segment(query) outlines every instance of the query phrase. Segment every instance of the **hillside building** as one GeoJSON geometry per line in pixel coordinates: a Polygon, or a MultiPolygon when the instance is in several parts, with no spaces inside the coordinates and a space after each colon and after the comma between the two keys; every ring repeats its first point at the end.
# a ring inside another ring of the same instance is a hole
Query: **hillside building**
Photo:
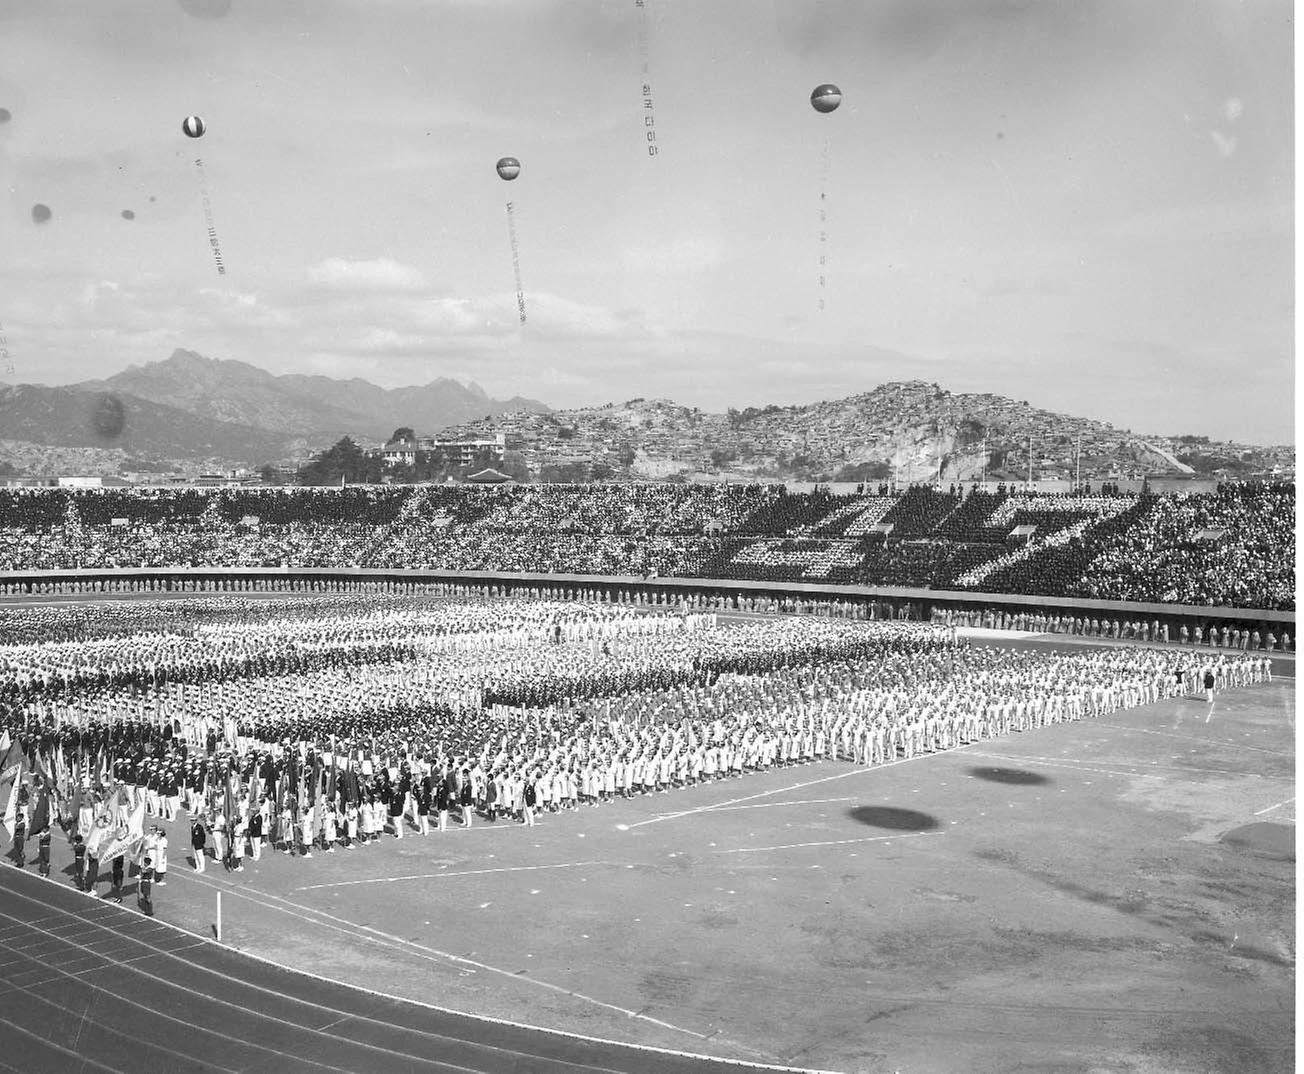
{"type": "Polygon", "coordinates": [[[386,466],[415,465],[418,453],[442,452],[453,466],[467,466],[486,456],[490,457],[494,463],[501,465],[506,447],[505,433],[499,432],[488,437],[444,439],[427,435],[413,440],[391,441],[379,450],[386,466]]]}

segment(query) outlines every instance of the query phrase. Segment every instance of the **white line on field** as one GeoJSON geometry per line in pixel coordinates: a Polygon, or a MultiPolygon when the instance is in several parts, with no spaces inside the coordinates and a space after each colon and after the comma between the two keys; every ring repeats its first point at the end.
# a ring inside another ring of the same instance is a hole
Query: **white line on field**
{"type": "Polygon", "coordinates": [[[1018,763],[1061,768],[1077,771],[1116,776],[1122,776],[1137,773],[1126,773],[1097,768],[1087,767],[1080,764],[1068,762],[1059,762],[991,753],[976,753],[972,756],[989,759],[1018,762],[1018,763]]]}
{"type": "Polygon", "coordinates": [[[1260,747],[1217,739],[1200,738],[1195,736],[1183,735],[1152,729],[1142,728],[1097,721],[1098,726],[1110,727],[1122,730],[1157,735],[1205,744],[1217,747],[1228,747],[1278,755],[1282,754],[1280,750],[1260,747]]]}
{"type": "MultiPolygon", "coordinates": [[[[711,807],[710,812],[748,809],[767,808],[800,805],[805,804],[816,804],[833,803],[858,800],[854,795],[834,798],[788,801],[769,803],[760,803],[749,805],[725,806],[711,807]]],[[[662,814],[662,816],[670,816],[673,814],[662,814]]]]}
{"type": "Polygon", "coordinates": [[[977,742],[932,753],[922,753],[911,758],[905,758],[881,764],[855,768],[829,776],[721,802],[678,812],[660,815],[629,825],[631,829],[659,822],[702,813],[776,794],[780,794],[830,781],[884,769],[930,757],[937,757],[959,753],[979,744],[977,742]]]}
{"type": "Polygon", "coordinates": [[[1292,797],[1292,798],[1255,812],[1254,815],[1257,816],[1267,813],[1286,805],[1293,803],[1296,799],[1292,797]]]}
{"type": "Polygon", "coordinates": [[[529,987],[563,994],[587,1003],[703,1040],[710,1039],[712,1035],[694,1031],[659,1020],[643,1013],[618,1006],[546,981],[411,941],[367,925],[359,924],[318,909],[300,904],[268,892],[250,887],[228,888],[189,873],[186,880],[217,890],[222,890],[267,909],[275,910],[310,924],[355,934],[433,961],[445,961],[470,967],[507,978],[529,987]]]}
{"type": "Polygon", "coordinates": [[[452,871],[391,877],[380,877],[303,886],[293,889],[299,891],[413,880],[441,879],[451,877],[557,869],[620,864],[602,861],[579,861],[545,865],[491,868],[474,870],[452,871]]]}
{"type": "Polygon", "coordinates": [[[941,836],[946,832],[924,832],[874,837],[789,844],[761,847],[741,848],[716,852],[721,854],[746,853],[798,848],[831,846],[876,841],[886,841],[931,836],[941,836]]]}

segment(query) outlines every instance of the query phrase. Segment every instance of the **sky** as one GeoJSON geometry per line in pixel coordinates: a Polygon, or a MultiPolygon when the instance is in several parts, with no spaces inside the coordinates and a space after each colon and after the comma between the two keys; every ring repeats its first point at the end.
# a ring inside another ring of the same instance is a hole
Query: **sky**
{"type": "Polygon", "coordinates": [[[67,384],[165,358],[177,347],[283,372],[359,376],[388,387],[454,376],[501,398],[523,394],[560,408],[658,396],[710,410],[841,398],[898,379],[931,380],[952,391],[988,391],[1143,432],[1294,442],[1294,30],[1287,0],[645,0],[84,0],[0,1],[0,320],[14,370],[4,381],[67,384]],[[820,115],[808,100],[818,83],[841,87],[841,107],[820,115]],[[518,180],[499,180],[494,162],[510,154],[523,163],[518,180]],[[509,215],[527,318],[519,323],[509,215]],[[181,121],[193,113],[207,125],[202,139],[186,138],[181,121]],[[226,274],[219,274],[209,238],[210,218],[226,274]]]}

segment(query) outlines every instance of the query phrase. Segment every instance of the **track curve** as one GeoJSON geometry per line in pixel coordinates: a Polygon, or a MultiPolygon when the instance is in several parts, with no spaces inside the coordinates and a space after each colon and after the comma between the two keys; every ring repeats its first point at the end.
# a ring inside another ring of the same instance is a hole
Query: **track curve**
{"type": "Polygon", "coordinates": [[[331,982],[247,957],[216,942],[11,867],[0,869],[0,1019],[9,1045],[0,1051],[0,1068],[30,1074],[60,1074],[72,1068],[125,1074],[141,1070],[243,1074],[310,1072],[446,1074],[548,1074],[583,1070],[611,1074],[697,1074],[786,1069],[598,1041],[456,1014],[331,982]]]}

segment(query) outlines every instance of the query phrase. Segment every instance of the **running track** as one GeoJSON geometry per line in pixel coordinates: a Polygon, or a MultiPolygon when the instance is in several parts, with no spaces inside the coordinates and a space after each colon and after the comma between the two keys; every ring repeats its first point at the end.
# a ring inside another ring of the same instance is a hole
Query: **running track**
{"type": "Polygon", "coordinates": [[[68,1071],[264,1072],[337,1071],[345,1074],[465,1072],[492,1074],[557,1074],[564,1071],[601,1071],[616,1074],[736,1074],[747,1069],[776,1069],[609,1043],[469,1017],[354,989],[251,959],[210,940],[148,918],[125,905],[134,902],[134,884],[126,883],[124,905],[97,899],[5,864],[0,876],[0,1070],[31,1074],[64,1074],[68,1071]]]}

